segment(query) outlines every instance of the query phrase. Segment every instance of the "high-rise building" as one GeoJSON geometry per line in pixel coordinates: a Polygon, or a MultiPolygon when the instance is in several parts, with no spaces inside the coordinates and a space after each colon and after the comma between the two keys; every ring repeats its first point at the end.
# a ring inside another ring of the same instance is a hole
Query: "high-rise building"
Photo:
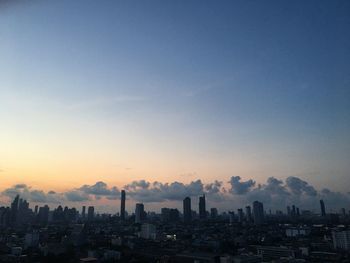
{"type": "Polygon", "coordinates": [[[82,206],[82,218],[85,219],[86,215],[86,206],[82,206]]]}
{"type": "Polygon", "coordinates": [[[321,212],[321,216],[324,217],[326,216],[325,205],[323,200],[320,200],[320,206],[321,212]]]}
{"type": "Polygon", "coordinates": [[[120,218],[123,222],[125,219],[125,203],[126,197],[125,190],[122,190],[121,193],[121,199],[120,214],[120,218]]]}
{"type": "Polygon", "coordinates": [[[49,215],[49,208],[46,204],[44,207],[40,207],[39,210],[38,215],[38,219],[41,224],[46,224],[48,223],[49,215]]]}
{"type": "Polygon", "coordinates": [[[88,216],[88,221],[92,221],[94,218],[94,206],[89,206],[88,209],[88,213],[87,218],[88,216]]]}
{"type": "Polygon", "coordinates": [[[250,206],[246,206],[246,218],[247,222],[252,222],[252,218],[251,207],[250,206]]]}
{"type": "Polygon", "coordinates": [[[253,212],[254,222],[256,225],[260,225],[264,223],[264,212],[263,203],[262,203],[258,201],[254,201],[253,204],[253,212]]]}
{"type": "Polygon", "coordinates": [[[135,213],[135,223],[141,223],[143,221],[145,212],[144,211],[144,205],[142,203],[138,203],[136,204],[135,213]]]}
{"type": "Polygon", "coordinates": [[[38,205],[35,205],[34,213],[37,215],[38,213],[38,209],[39,209],[38,205]]]}
{"type": "Polygon", "coordinates": [[[187,223],[191,222],[192,218],[191,204],[191,200],[190,197],[186,197],[183,201],[183,210],[184,222],[187,223]]]}
{"type": "Polygon", "coordinates": [[[199,198],[199,218],[201,219],[205,219],[206,217],[206,204],[205,197],[204,193],[202,197],[201,195],[199,198]]]}
{"type": "Polygon", "coordinates": [[[16,196],[11,204],[11,223],[14,224],[17,222],[18,213],[19,201],[19,195],[16,195],[16,196]]]}

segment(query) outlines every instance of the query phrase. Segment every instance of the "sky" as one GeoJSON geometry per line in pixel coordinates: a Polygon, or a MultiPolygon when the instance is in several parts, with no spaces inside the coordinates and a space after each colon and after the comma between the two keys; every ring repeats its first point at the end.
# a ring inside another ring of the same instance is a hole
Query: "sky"
{"type": "Polygon", "coordinates": [[[299,202],[292,198],[302,193],[311,198],[310,207],[326,192],[334,197],[334,204],[348,202],[350,141],[350,1],[96,1],[4,1],[0,1],[0,152],[1,202],[5,204],[17,191],[33,202],[60,202],[79,205],[88,202],[104,210],[115,209],[121,188],[130,191],[130,211],[134,202],[146,201],[153,210],[165,205],[181,206],[178,201],[189,195],[195,200],[199,194],[206,193],[210,202],[223,209],[229,209],[233,199],[237,207],[253,198],[265,198],[271,207],[285,206],[270,197],[272,187],[276,196],[288,196],[285,202],[299,202]],[[177,197],[159,196],[153,200],[147,198],[155,192],[174,191],[177,197]]]}

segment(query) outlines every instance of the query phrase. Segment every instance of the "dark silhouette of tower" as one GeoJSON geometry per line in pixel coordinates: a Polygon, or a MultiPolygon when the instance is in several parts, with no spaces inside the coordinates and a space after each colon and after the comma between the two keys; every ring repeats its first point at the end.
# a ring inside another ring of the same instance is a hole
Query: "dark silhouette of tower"
{"type": "Polygon", "coordinates": [[[326,216],[325,205],[323,200],[320,200],[321,215],[323,217],[325,217],[326,216]]]}
{"type": "Polygon", "coordinates": [[[19,201],[19,195],[15,195],[17,196],[15,198],[11,204],[11,223],[14,224],[17,222],[18,213],[19,201]]]}
{"type": "Polygon", "coordinates": [[[135,223],[142,223],[142,222],[145,218],[144,204],[140,203],[137,203],[135,209],[135,223]]]}
{"type": "Polygon", "coordinates": [[[120,218],[123,222],[125,219],[125,203],[126,197],[125,190],[122,190],[121,193],[121,199],[120,214],[120,218]]]}
{"type": "Polygon", "coordinates": [[[86,206],[82,206],[82,218],[85,219],[86,215],[86,206]]]}
{"type": "Polygon", "coordinates": [[[204,193],[202,197],[201,195],[199,198],[199,215],[200,219],[205,219],[206,217],[206,204],[205,197],[204,193]]]}
{"type": "Polygon", "coordinates": [[[184,222],[187,223],[191,222],[192,218],[191,204],[191,200],[190,197],[186,197],[183,201],[183,208],[184,222]]]}
{"type": "Polygon", "coordinates": [[[40,207],[39,210],[38,215],[38,219],[41,224],[45,224],[45,226],[48,222],[49,214],[49,210],[50,210],[48,206],[46,204],[44,207],[40,207]]]}
{"type": "Polygon", "coordinates": [[[262,203],[258,201],[254,201],[253,204],[253,212],[254,222],[256,225],[260,225],[264,223],[264,212],[263,203],[262,203]]]}
{"type": "Polygon", "coordinates": [[[94,218],[94,207],[93,206],[89,206],[88,209],[88,221],[92,221],[94,218]]]}

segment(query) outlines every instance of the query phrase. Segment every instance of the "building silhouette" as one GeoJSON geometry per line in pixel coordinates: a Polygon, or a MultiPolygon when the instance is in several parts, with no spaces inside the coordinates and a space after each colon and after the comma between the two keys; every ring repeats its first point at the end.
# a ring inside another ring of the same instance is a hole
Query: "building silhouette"
{"type": "Polygon", "coordinates": [[[263,203],[262,203],[258,201],[254,201],[253,204],[253,212],[254,222],[256,225],[260,225],[264,223],[264,212],[263,203]]]}
{"type": "Polygon", "coordinates": [[[40,224],[42,224],[46,225],[48,222],[49,217],[49,213],[50,209],[49,209],[48,205],[43,206],[45,207],[41,207],[39,208],[38,219],[40,224]]]}
{"type": "Polygon", "coordinates": [[[199,218],[201,219],[205,219],[206,217],[206,204],[205,197],[204,193],[202,197],[201,195],[199,198],[199,218]]]}
{"type": "Polygon", "coordinates": [[[87,218],[88,216],[88,221],[92,221],[94,218],[94,207],[93,206],[89,206],[88,209],[88,213],[87,218]]]}
{"type": "Polygon", "coordinates": [[[16,195],[16,196],[11,204],[11,223],[14,224],[17,222],[18,213],[19,199],[19,195],[16,195]]]}
{"type": "Polygon", "coordinates": [[[137,203],[135,209],[135,223],[140,223],[144,220],[145,214],[144,208],[144,204],[140,203],[137,203]]]}
{"type": "Polygon", "coordinates": [[[162,208],[161,211],[161,218],[163,222],[175,222],[179,221],[179,213],[178,209],[168,208],[162,208]]]}
{"type": "Polygon", "coordinates": [[[184,222],[186,223],[190,223],[192,219],[191,201],[191,198],[190,197],[186,197],[183,201],[183,210],[184,222]]]}
{"type": "Polygon", "coordinates": [[[122,190],[121,193],[121,198],[120,213],[120,218],[123,222],[125,219],[125,203],[126,197],[125,190],[122,190]]]}
{"type": "Polygon", "coordinates": [[[86,215],[86,206],[82,206],[82,218],[85,219],[86,215]]]}
{"type": "Polygon", "coordinates": [[[320,200],[320,206],[321,212],[321,216],[324,217],[326,216],[325,205],[323,200],[320,200]]]}

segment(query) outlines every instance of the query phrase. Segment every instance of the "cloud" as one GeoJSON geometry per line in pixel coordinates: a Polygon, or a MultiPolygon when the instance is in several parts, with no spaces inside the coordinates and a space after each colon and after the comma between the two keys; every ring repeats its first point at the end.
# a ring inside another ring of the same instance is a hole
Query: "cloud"
{"type": "Polygon", "coordinates": [[[138,181],[134,181],[124,186],[124,189],[128,191],[128,195],[134,199],[138,201],[149,202],[157,202],[179,200],[183,200],[187,196],[197,196],[203,193],[203,183],[199,180],[186,184],[180,182],[166,183],[155,182],[151,183],[144,180],[140,180],[138,181]]]}
{"type": "Polygon", "coordinates": [[[286,179],[286,183],[287,187],[295,194],[298,195],[307,194],[305,195],[316,196],[317,194],[317,192],[314,187],[308,184],[308,182],[304,181],[297,177],[291,176],[286,179]]]}
{"type": "MultiPolygon", "coordinates": [[[[283,180],[273,177],[269,177],[265,183],[257,184],[252,178],[244,181],[238,176],[233,176],[228,183],[228,190],[225,189],[225,183],[216,180],[205,184],[200,180],[195,180],[188,183],[184,183],[176,181],[168,183],[154,182],[143,180],[132,181],[124,186],[129,200],[146,203],[159,203],[171,201],[181,201],[186,197],[196,198],[202,194],[206,195],[209,207],[212,205],[226,209],[231,209],[234,207],[241,207],[256,200],[263,202],[267,208],[276,209],[284,209],[288,205],[295,205],[303,209],[319,209],[319,200],[323,199],[328,207],[333,207],[334,210],[345,206],[350,202],[350,194],[346,193],[334,192],[327,188],[318,191],[308,182],[298,177],[291,176],[283,180]]],[[[62,192],[49,191],[47,192],[39,189],[35,189],[25,184],[17,184],[2,191],[1,196],[6,197],[11,200],[18,194],[23,198],[30,202],[43,203],[53,203],[97,201],[104,199],[114,200],[120,198],[120,190],[115,186],[109,186],[104,182],[100,181],[90,185],[85,185],[62,192]]]]}
{"type": "Polygon", "coordinates": [[[59,203],[63,201],[64,201],[61,194],[57,194],[52,192],[47,192],[47,193],[42,190],[33,189],[25,184],[17,184],[12,187],[5,189],[0,195],[5,196],[11,199],[15,198],[16,195],[20,195],[23,199],[33,202],[40,203],[59,203]]]}
{"type": "Polygon", "coordinates": [[[241,177],[239,176],[232,176],[229,182],[231,185],[230,193],[231,191],[231,193],[240,195],[245,194],[251,190],[251,188],[255,186],[255,181],[254,181],[251,179],[247,181],[241,181],[241,177]]]}
{"type": "Polygon", "coordinates": [[[120,192],[117,187],[108,188],[107,184],[101,181],[100,181],[98,182],[97,182],[93,185],[83,185],[83,186],[79,188],[79,190],[86,194],[90,195],[99,196],[119,196],[120,194],[120,192]]]}
{"type": "Polygon", "coordinates": [[[68,201],[75,202],[81,202],[90,200],[90,196],[82,191],[76,190],[72,190],[64,193],[64,195],[68,201]]]}

